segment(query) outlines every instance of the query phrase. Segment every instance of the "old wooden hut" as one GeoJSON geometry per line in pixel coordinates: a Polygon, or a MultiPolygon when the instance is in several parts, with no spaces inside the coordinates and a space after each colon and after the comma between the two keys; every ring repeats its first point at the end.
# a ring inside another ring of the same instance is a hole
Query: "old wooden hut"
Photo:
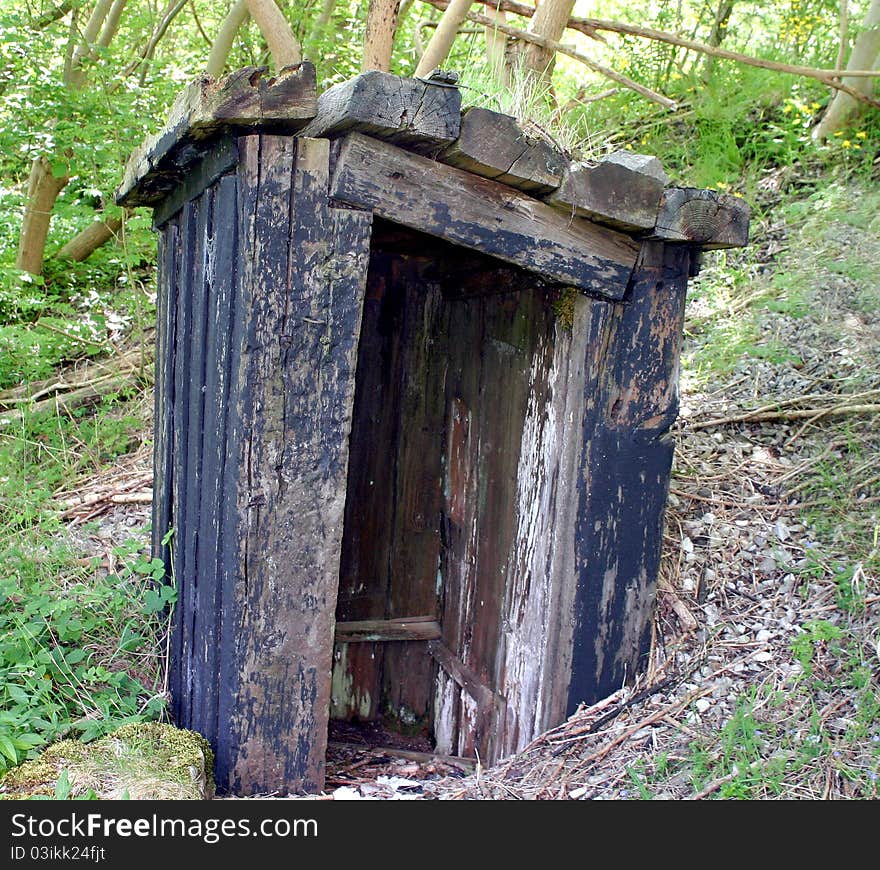
{"type": "Polygon", "coordinates": [[[461,112],[461,94],[449,81],[405,79],[369,72],[316,96],[315,70],[308,62],[273,77],[256,68],[194,83],[180,98],[165,129],[132,154],[118,201],[152,207],[159,236],[154,541],[178,589],[171,654],[173,710],[178,724],[205,733],[216,749],[218,786],[242,794],[321,789],[329,719],[384,722],[386,727],[430,735],[438,751],[497,760],[637,672],[649,629],[672,451],[669,430],[677,411],[677,373],[686,283],[701,248],[744,245],[749,214],[740,200],[706,191],[670,187],[656,159],[620,151],[597,163],[573,163],[541,135],[531,135],[511,118],[478,107],[461,112]]]}

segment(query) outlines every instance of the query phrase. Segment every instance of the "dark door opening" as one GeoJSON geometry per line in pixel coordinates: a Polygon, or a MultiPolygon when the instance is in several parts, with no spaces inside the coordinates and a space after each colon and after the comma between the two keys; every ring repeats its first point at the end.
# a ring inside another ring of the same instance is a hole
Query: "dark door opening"
{"type": "Polygon", "coordinates": [[[542,408],[552,387],[546,374],[552,365],[557,316],[567,294],[525,271],[379,219],[375,220],[359,349],[338,599],[330,717],[337,721],[372,723],[448,754],[488,757],[498,751],[493,742],[505,718],[505,630],[528,590],[509,588],[512,565],[521,555],[517,542],[518,471],[524,442],[529,450],[529,403],[542,408]]]}

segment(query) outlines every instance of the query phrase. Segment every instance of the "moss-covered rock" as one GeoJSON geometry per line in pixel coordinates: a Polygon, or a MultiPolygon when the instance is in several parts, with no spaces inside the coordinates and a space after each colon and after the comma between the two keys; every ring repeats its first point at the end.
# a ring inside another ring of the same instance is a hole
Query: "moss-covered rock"
{"type": "Polygon", "coordinates": [[[66,771],[72,799],[93,793],[99,799],[180,799],[199,800],[214,797],[213,754],[203,735],[159,723],[136,723],[123,726],[103,738],[88,744],[73,740],[63,740],[51,745],[38,757],[8,772],[0,783],[0,799],[21,799],[56,796],[56,787],[62,772],[66,771]]]}

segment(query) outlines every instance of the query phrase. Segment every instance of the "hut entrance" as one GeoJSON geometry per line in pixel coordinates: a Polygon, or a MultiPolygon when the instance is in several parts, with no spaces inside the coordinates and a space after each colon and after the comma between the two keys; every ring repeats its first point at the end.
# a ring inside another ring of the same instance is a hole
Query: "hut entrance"
{"type": "Polygon", "coordinates": [[[517,476],[529,400],[535,389],[533,368],[552,357],[555,311],[564,295],[528,272],[377,218],[374,223],[358,357],[337,612],[337,629],[331,697],[331,719],[376,722],[404,734],[427,736],[443,753],[490,757],[489,728],[504,702],[497,691],[505,613],[517,608],[516,592],[506,588],[516,529],[517,476]]]}

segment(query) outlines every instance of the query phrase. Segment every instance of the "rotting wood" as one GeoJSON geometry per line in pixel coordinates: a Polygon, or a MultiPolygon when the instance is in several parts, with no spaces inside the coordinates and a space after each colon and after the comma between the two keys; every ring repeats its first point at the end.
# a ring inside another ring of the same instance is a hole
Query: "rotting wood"
{"type": "Polygon", "coordinates": [[[476,701],[481,719],[487,726],[496,709],[503,707],[504,700],[480,679],[479,675],[461,661],[442,640],[433,640],[428,643],[428,649],[431,655],[449,676],[476,701]]]}
{"type": "Polygon", "coordinates": [[[126,165],[116,196],[117,203],[130,206],[155,204],[184,179],[189,168],[206,150],[206,140],[222,132],[236,132],[259,127],[293,132],[303,127],[315,115],[317,100],[315,68],[309,61],[284,69],[276,76],[267,76],[265,67],[248,67],[216,80],[203,75],[179,95],[172,108],[169,119],[163,129],[133,151],[126,165]]]}
{"type": "Polygon", "coordinates": [[[685,242],[710,250],[745,246],[748,242],[750,208],[742,198],[709,190],[689,188],[669,188],[663,192],[654,228],[649,234],[650,238],[671,242],[685,242]]]}
{"type": "Polygon", "coordinates": [[[578,591],[572,614],[575,628],[568,713],[614,690],[639,670],[640,660],[647,648],[661,550],[664,512],[674,445],[668,432],[678,413],[678,371],[686,287],[691,251],[688,247],[646,242],[624,304],[617,307],[613,317],[595,412],[584,419],[585,459],[577,485],[576,564],[578,591]]]}
{"type": "Polygon", "coordinates": [[[231,600],[224,618],[221,719],[227,722],[218,751],[218,779],[240,795],[270,790],[315,791],[322,787],[330,700],[330,673],[357,348],[369,242],[370,216],[363,212],[329,207],[327,196],[329,143],[325,140],[263,135],[243,139],[238,220],[243,229],[238,256],[244,270],[235,316],[245,318],[242,349],[230,411],[238,420],[228,460],[239,470],[234,522],[237,566],[231,577],[231,600]]]}
{"type": "MultiPolygon", "coordinates": [[[[180,182],[168,191],[161,200],[154,205],[153,214],[153,228],[158,229],[190,201],[198,197],[210,186],[222,176],[230,172],[237,166],[239,157],[236,142],[231,136],[224,135],[217,139],[208,151],[193,158],[180,182]]],[[[163,184],[169,178],[163,177],[163,184]]]]}
{"type": "Polygon", "coordinates": [[[615,299],[622,298],[637,255],[637,244],[624,235],[577,218],[571,219],[548,205],[498,183],[401,150],[354,132],[341,142],[331,184],[331,195],[341,201],[370,208],[382,217],[521,266],[556,281],[615,299]]]}
{"type": "Polygon", "coordinates": [[[519,189],[544,194],[558,187],[569,161],[543,138],[529,134],[519,127],[515,118],[480,107],[471,107],[462,113],[459,139],[437,157],[440,161],[519,189]]]}
{"type": "Polygon", "coordinates": [[[431,641],[441,637],[441,630],[439,624],[433,616],[397,619],[336,622],[335,639],[337,643],[377,642],[396,641],[431,641]]]}
{"type": "Polygon", "coordinates": [[[545,201],[573,215],[626,230],[641,230],[654,228],[662,192],[668,178],[657,158],[625,151],[616,151],[596,164],[578,163],[571,166],[558,187],[545,201]]]}
{"type": "Polygon", "coordinates": [[[315,137],[336,137],[352,131],[357,131],[404,146],[412,150],[434,152],[449,145],[459,136],[461,97],[457,88],[398,76],[377,70],[372,70],[330,88],[318,97],[316,117],[304,129],[300,135],[315,137]]]}

